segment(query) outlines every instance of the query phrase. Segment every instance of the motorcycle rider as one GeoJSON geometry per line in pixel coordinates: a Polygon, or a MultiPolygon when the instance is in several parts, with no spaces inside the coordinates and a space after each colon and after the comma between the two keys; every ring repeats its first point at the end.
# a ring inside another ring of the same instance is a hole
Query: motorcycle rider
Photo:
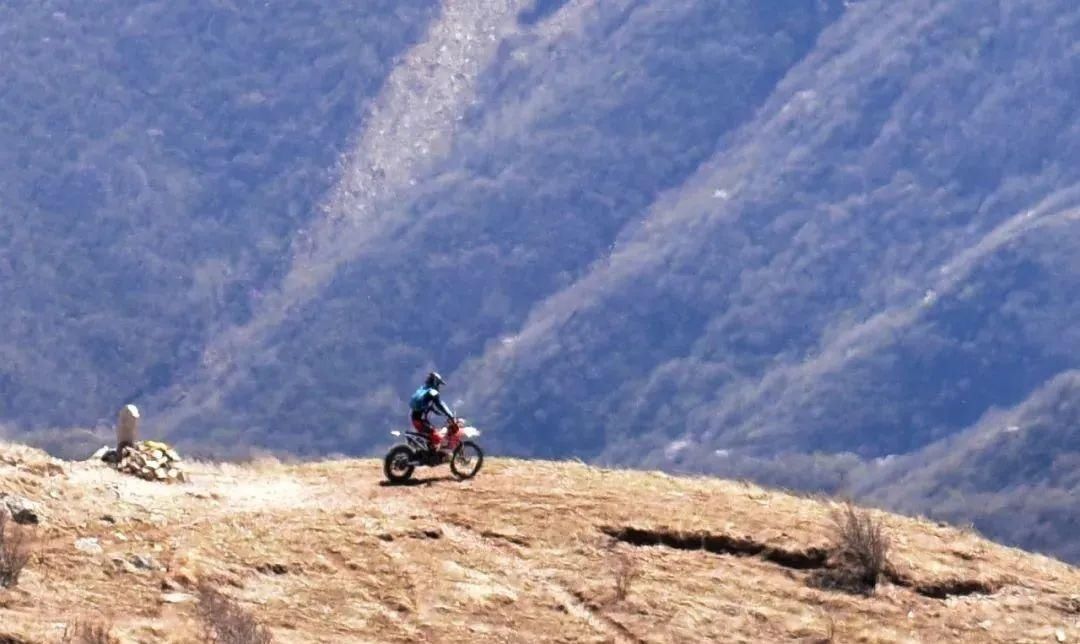
{"type": "MultiPolygon", "coordinates": [[[[422,386],[416,390],[410,399],[410,417],[413,427],[427,438],[430,449],[434,452],[439,450],[442,440],[435,428],[428,419],[428,415],[433,411],[446,417],[451,421],[455,418],[452,412],[441,399],[439,389],[445,382],[438,372],[431,371],[427,376],[422,386]]],[[[451,444],[450,433],[456,433],[457,429],[456,424],[448,421],[447,447],[451,444]]]]}

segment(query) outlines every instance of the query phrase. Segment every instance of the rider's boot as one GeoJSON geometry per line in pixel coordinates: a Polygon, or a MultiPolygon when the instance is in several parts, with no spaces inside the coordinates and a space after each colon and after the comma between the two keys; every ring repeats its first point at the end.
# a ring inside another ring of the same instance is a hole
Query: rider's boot
{"type": "Polygon", "coordinates": [[[427,456],[428,462],[432,465],[438,464],[444,460],[444,452],[443,448],[445,444],[444,442],[438,434],[433,432],[428,438],[428,452],[427,456]]]}

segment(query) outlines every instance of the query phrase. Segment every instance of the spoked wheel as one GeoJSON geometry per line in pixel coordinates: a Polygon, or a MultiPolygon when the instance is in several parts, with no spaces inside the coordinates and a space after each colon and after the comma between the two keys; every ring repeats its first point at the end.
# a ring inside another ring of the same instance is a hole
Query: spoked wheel
{"type": "Polygon", "coordinates": [[[450,465],[451,472],[459,479],[469,479],[473,477],[480,471],[484,459],[484,455],[480,447],[471,441],[464,441],[457,446],[454,451],[451,458],[450,465]]]}
{"type": "Polygon", "coordinates": [[[413,450],[409,446],[403,445],[399,445],[392,448],[387,454],[384,460],[384,473],[387,479],[392,483],[401,483],[410,479],[415,469],[415,465],[413,464],[414,456],[413,450]]]}

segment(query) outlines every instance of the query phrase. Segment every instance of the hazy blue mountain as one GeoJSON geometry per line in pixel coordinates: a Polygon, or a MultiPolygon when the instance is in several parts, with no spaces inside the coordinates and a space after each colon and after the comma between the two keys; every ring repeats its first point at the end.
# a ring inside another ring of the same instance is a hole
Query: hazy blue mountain
{"type": "Polygon", "coordinates": [[[1071,4],[1003,5],[999,12],[980,11],[976,2],[861,5],[823,34],[815,51],[790,73],[751,121],[674,197],[655,206],[647,222],[619,238],[618,248],[578,282],[536,308],[514,342],[495,347],[469,369],[470,398],[496,427],[525,421],[545,428],[515,441],[524,451],[564,454],[566,444],[617,460],[722,471],[729,460],[713,450],[745,450],[753,454],[818,451],[873,457],[908,450],[971,424],[991,404],[1014,404],[1075,359],[1080,345],[1069,335],[1054,334],[1072,320],[1068,285],[1076,265],[1046,254],[1044,268],[1008,258],[1031,240],[1025,231],[1048,217],[1071,229],[1065,210],[1076,201],[1078,127],[1075,97],[1080,78],[1075,60],[1058,55],[1076,42],[1078,11],[1071,4]],[[1039,320],[1057,328],[970,338],[1001,307],[1019,331],[1039,320]],[[1033,289],[1025,306],[1003,298],[1033,289]],[[1046,135],[1005,123],[1038,123],[1046,135]],[[660,455],[676,439],[689,447],[660,455]]]}
{"type": "Polygon", "coordinates": [[[980,531],[1005,541],[1056,554],[1070,561],[1080,561],[1080,546],[1075,537],[1080,520],[1080,507],[1074,502],[1080,492],[1080,373],[1072,369],[1051,380],[1013,410],[990,412],[971,428],[915,452],[866,469],[859,479],[858,490],[878,502],[904,511],[927,514],[959,523],[970,523],[980,531]]]}
{"type": "MultiPolygon", "coordinates": [[[[213,427],[255,430],[261,443],[275,443],[280,427],[289,426],[288,447],[303,451],[366,450],[406,414],[402,399],[432,365],[447,372],[518,328],[534,305],[587,273],[592,263],[607,254],[620,231],[637,225],[659,193],[679,186],[713,152],[720,138],[750,118],[785,73],[813,46],[819,30],[841,15],[837,5],[801,1],[769,12],[755,3],[702,1],[660,6],[652,3],[608,3],[582,12],[570,27],[537,32],[527,27],[504,39],[477,83],[477,103],[467,110],[449,153],[389,206],[391,223],[374,235],[368,228],[356,233],[372,240],[339,268],[318,294],[283,319],[262,343],[274,352],[255,351],[230,373],[231,387],[222,402],[182,424],[183,434],[213,427]]],[[[566,454],[586,447],[585,442],[562,442],[566,454]]],[[[450,394],[464,390],[464,378],[450,394]]]]}
{"type": "Polygon", "coordinates": [[[197,363],[208,333],[243,320],[287,259],[293,235],[311,219],[336,176],[335,166],[397,55],[421,35],[438,6],[430,0],[370,1],[362,4],[199,0],[184,3],[125,0],[94,1],[4,2],[0,12],[0,248],[0,413],[4,419],[34,427],[85,425],[114,413],[117,401],[163,388],[197,363]]]}
{"type": "Polygon", "coordinates": [[[739,476],[800,488],[851,491],[904,509],[975,521],[987,534],[1075,558],[1065,540],[1072,514],[1051,512],[1076,486],[1066,474],[1040,479],[1041,463],[1063,473],[1076,454],[1068,412],[1049,408],[1047,399],[1067,399],[1080,353],[1077,331],[1080,227],[1080,7],[1070,0],[978,0],[608,1],[198,2],[185,4],[107,0],[92,7],[69,1],[8,3],[0,13],[0,244],[0,424],[53,449],[81,450],[69,428],[94,426],[131,399],[146,408],[148,428],[192,449],[234,454],[262,448],[305,455],[376,452],[404,418],[405,399],[430,367],[449,376],[448,400],[486,429],[493,451],[739,476]],[[1038,420],[1039,431],[999,440],[986,423],[1000,413],[1038,420]],[[1003,509],[967,515],[955,501],[959,493],[998,498],[1003,509]],[[1023,501],[1024,489],[1052,490],[1041,505],[1023,501]]]}

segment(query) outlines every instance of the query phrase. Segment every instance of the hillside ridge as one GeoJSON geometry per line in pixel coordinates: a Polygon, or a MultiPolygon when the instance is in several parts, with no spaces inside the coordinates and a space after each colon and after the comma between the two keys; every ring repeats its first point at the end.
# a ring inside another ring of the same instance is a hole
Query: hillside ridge
{"type": "Polygon", "coordinates": [[[255,617],[279,642],[550,641],[574,642],[825,641],[1073,641],[1080,636],[1080,570],[1059,561],[991,543],[969,530],[873,511],[892,542],[889,571],[871,595],[848,594],[814,585],[813,577],[830,564],[833,501],[763,488],[746,482],[676,477],[656,472],[597,469],[580,463],[492,459],[477,478],[463,483],[431,470],[410,486],[386,486],[375,460],[343,460],[288,464],[266,459],[244,464],[187,463],[190,483],[166,486],[121,475],[101,463],[59,461],[29,447],[0,445],[0,490],[40,504],[33,557],[15,588],[0,591],[0,640],[24,643],[55,642],[71,620],[101,619],[124,642],[199,642],[196,588],[209,583],[255,617]]]}

